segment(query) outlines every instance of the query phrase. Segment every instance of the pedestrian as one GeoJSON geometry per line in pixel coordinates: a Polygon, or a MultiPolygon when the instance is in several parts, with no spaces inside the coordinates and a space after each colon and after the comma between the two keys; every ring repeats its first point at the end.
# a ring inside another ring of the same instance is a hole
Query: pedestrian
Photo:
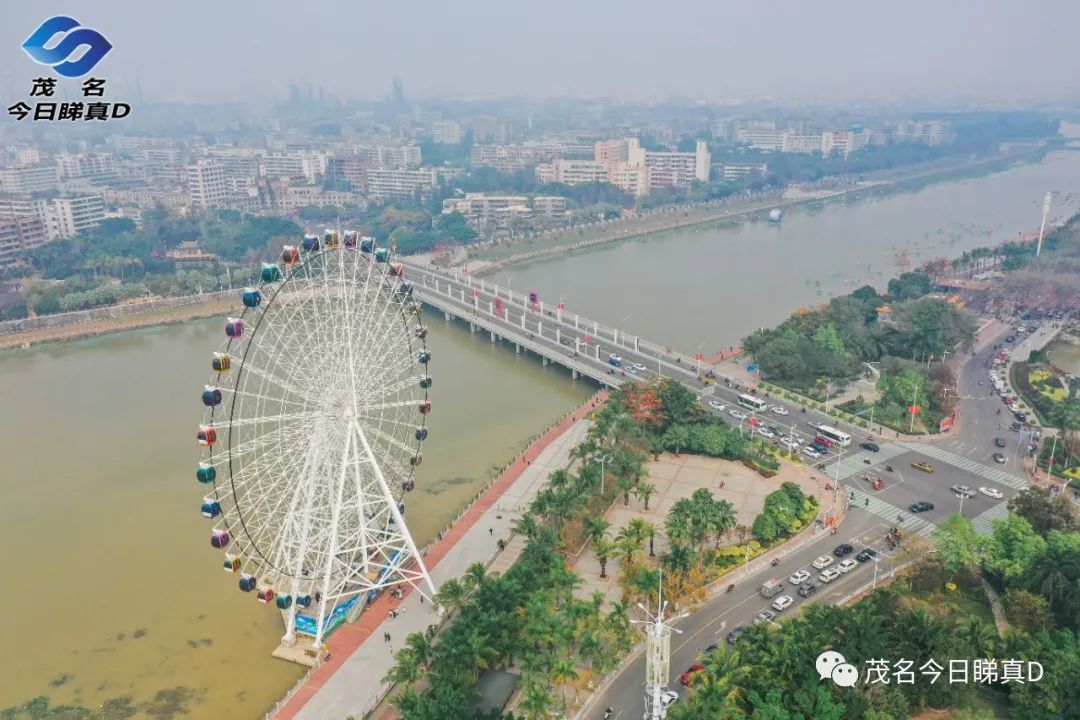
{"type": "Polygon", "coordinates": [[[421,593],[419,596],[420,603],[423,604],[425,601],[424,595],[421,593]]]}
{"type": "Polygon", "coordinates": [[[489,535],[492,536],[493,536],[493,528],[489,528],[489,535]]]}
{"type": "Polygon", "coordinates": [[[390,634],[386,632],[384,632],[384,643],[389,643],[390,641],[390,634]]]}

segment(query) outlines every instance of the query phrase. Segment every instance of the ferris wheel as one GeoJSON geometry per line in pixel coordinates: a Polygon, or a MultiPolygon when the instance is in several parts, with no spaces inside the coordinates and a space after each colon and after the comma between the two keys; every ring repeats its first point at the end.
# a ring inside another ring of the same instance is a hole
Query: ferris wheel
{"type": "Polygon", "coordinates": [[[195,475],[207,487],[201,514],[212,521],[211,546],[225,551],[224,570],[237,574],[240,589],[281,610],[285,624],[284,646],[294,646],[298,634],[312,637],[316,649],[334,628],[355,616],[382,589],[408,583],[430,598],[436,591],[404,521],[404,496],[414,488],[413,471],[422,462],[421,445],[427,436],[426,417],[430,413],[427,332],[401,265],[391,261],[391,251],[352,231],[329,230],[323,235],[305,235],[301,247],[285,246],[278,263],[262,266],[259,284],[242,291],[243,312],[226,320],[224,345],[211,357],[212,379],[201,394],[206,413],[196,435],[204,450],[195,475]]]}

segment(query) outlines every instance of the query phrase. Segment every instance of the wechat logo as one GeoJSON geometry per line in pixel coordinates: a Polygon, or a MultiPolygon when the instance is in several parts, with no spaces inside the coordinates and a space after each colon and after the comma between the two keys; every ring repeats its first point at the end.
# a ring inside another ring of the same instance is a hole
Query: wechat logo
{"type": "Polygon", "coordinates": [[[842,654],[830,650],[821,653],[816,660],[815,666],[821,680],[831,678],[836,685],[843,687],[852,687],[857,684],[859,674],[856,668],[847,662],[842,654]]]}

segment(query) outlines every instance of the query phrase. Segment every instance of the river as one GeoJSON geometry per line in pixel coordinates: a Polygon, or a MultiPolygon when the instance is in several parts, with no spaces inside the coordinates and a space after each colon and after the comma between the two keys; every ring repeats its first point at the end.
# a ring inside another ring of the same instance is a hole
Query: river
{"type": "MultiPolygon", "coordinates": [[[[109,335],[85,341],[0,353],[0,385],[5,395],[0,417],[0,452],[4,465],[0,519],[0,544],[4,549],[4,611],[0,616],[0,635],[9,645],[0,683],[0,710],[38,696],[95,709],[108,699],[129,698],[142,708],[137,717],[167,718],[187,707],[189,718],[258,718],[301,675],[300,667],[270,657],[282,631],[279,614],[237,590],[235,577],[221,572],[221,554],[209,546],[209,523],[198,514],[202,490],[193,474],[199,456],[193,433],[203,414],[198,392],[210,378],[209,358],[223,337],[223,321],[216,319],[109,335]]],[[[429,540],[528,439],[591,394],[594,388],[532,358],[515,354],[430,315],[434,412],[415,491],[410,497],[408,521],[419,544],[429,540]]]]}
{"type": "MultiPolygon", "coordinates": [[[[989,175],[929,183],[915,189],[886,189],[788,209],[780,223],[768,223],[763,216],[738,223],[729,221],[641,237],[504,268],[489,278],[518,292],[537,291],[547,303],[565,302],[568,309],[684,351],[711,354],[733,345],[758,328],[774,326],[798,307],[813,305],[868,283],[882,290],[889,278],[930,258],[959,256],[964,250],[1005,241],[1038,227],[1043,196],[1048,189],[1072,193],[1080,189],[1080,151],[1057,151],[1038,163],[1018,165],[989,175]]],[[[1078,210],[1074,198],[1061,198],[1050,216],[1064,216],[1078,210]]]]}

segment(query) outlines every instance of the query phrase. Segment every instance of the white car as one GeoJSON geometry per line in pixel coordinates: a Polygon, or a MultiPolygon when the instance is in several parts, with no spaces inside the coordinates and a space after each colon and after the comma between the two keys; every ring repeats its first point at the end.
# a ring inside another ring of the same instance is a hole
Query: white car
{"type": "Polygon", "coordinates": [[[1003,493],[999,490],[995,488],[989,487],[980,487],[978,492],[986,496],[995,499],[1003,499],[1003,493]]]}
{"type": "Polygon", "coordinates": [[[679,694],[672,690],[667,690],[662,693],[660,698],[662,707],[666,708],[678,702],[680,698],[679,694]]]}
{"type": "Polygon", "coordinates": [[[839,577],[841,573],[836,568],[828,568],[819,573],[818,579],[823,583],[830,583],[839,577]]]}
{"type": "Polygon", "coordinates": [[[766,427],[759,427],[757,431],[760,436],[771,439],[777,435],[773,431],[766,427]]]}
{"type": "Polygon", "coordinates": [[[647,370],[646,366],[640,363],[632,363],[631,368],[637,372],[644,372],[647,370]]]}
{"type": "Polygon", "coordinates": [[[777,415],[784,416],[790,415],[788,409],[783,406],[777,405],[772,407],[772,412],[777,415]]]}
{"type": "Polygon", "coordinates": [[[793,598],[787,595],[783,595],[775,599],[771,606],[776,612],[781,612],[789,607],[793,604],[793,598]]]}
{"type": "Polygon", "coordinates": [[[747,417],[747,415],[739,410],[733,409],[729,411],[730,416],[738,420],[745,420],[747,417]]]}
{"type": "Polygon", "coordinates": [[[785,447],[790,450],[794,450],[798,448],[800,444],[799,440],[789,437],[785,437],[781,439],[781,444],[785,447]]]}
{"type": "Polygon", "coordinates": [[[822,424],[815,421],[811,421],[807,423],[810,427],[816,430],[820,428],[822,424]]]}
{"type": "Polygon", "coordinates": [[[789,582],[796,587],[800,585],[810,578],[811,574],[809,571],[801,569],[793,573],[789,578],[789,582]]]}
{"type": "Polygon", "coordinates": [[[823,555],[814,560],[812,564],[814,568],[821,570],[822,569],[826,568],[834,562],[833,557],[828,555],[823,555]]]}
{"type": "Polygon", "coordinates": [[[803,454],[815,459],[822,457],[822,453],[811,447],[808,446],[802,449],[803,454]]]}
{"type": "Polygon", "coordinates": [[[714,409],[721,412],[727,409],[725,405],[716,400],[709,400],[708,405],[714,409]]]}
{"type": "Polygon", "coordinates": [[[856,560],[848,558],[843,560],[838,564],[836,569],[841,573],[847,573],[858,567],[858,563],[856,560]]]}

